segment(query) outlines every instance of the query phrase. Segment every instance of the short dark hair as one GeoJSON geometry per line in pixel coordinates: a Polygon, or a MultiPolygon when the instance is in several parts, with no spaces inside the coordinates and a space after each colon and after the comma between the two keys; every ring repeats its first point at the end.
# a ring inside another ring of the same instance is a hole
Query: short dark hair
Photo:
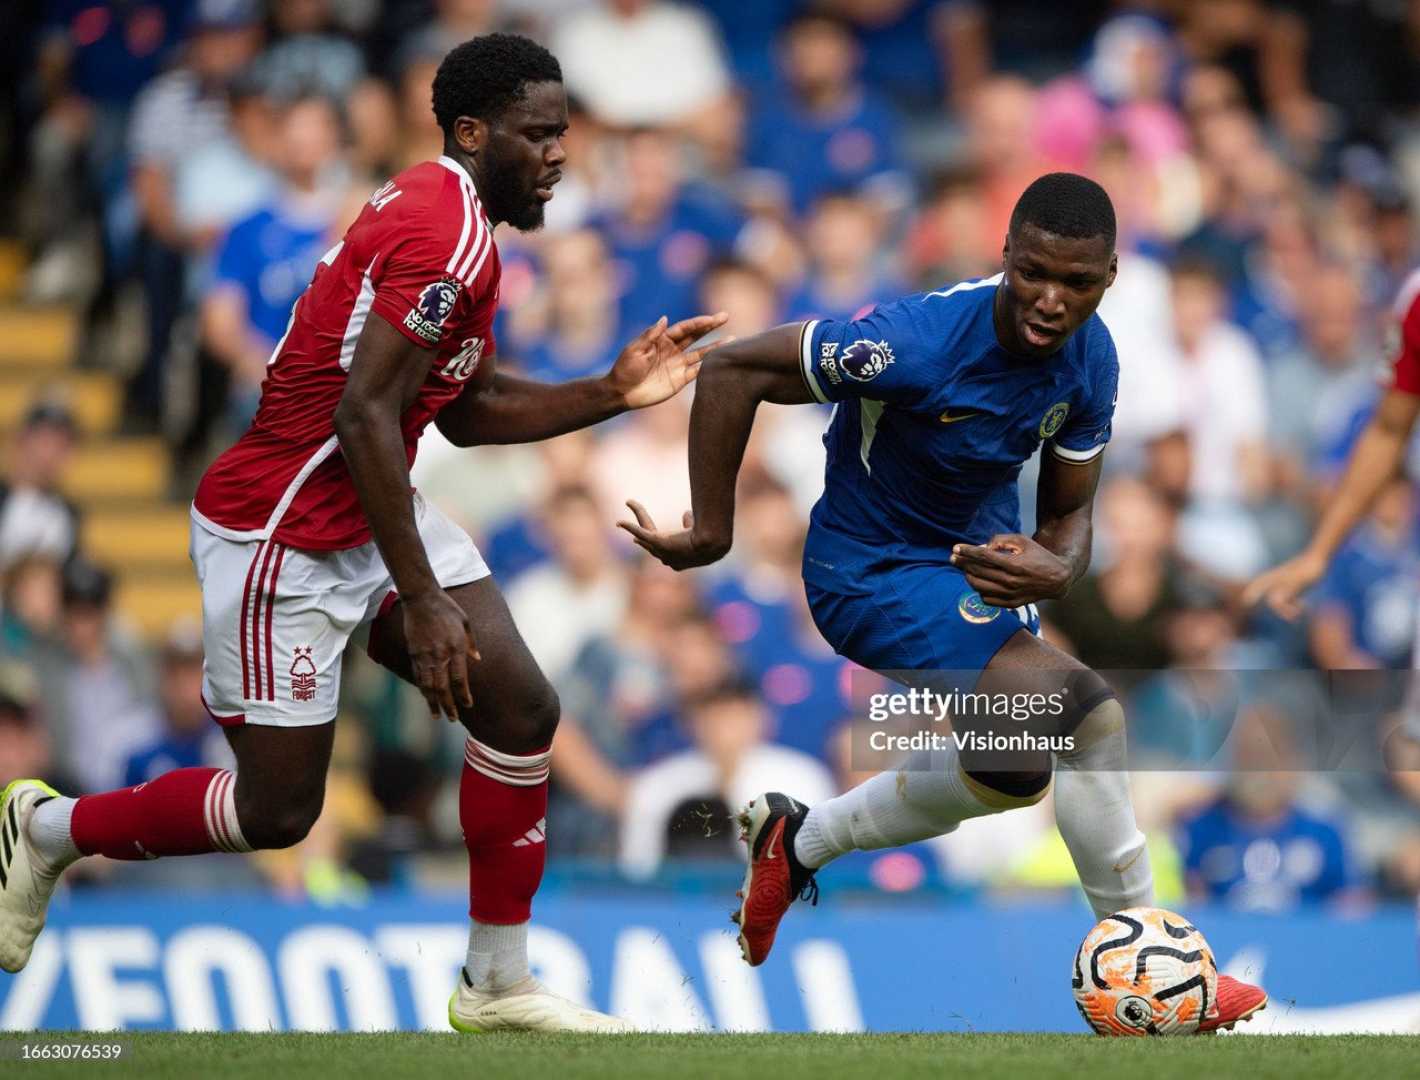
{"type": "Polygon", "coordinates": [[[62,430],[72,439],[78,436],[78,424],[73,412],[64,401],[56,399],[42,399],[31,404],[25,414],[21,426],[23,430],[30,431],[41,428],[48,428],[62,430]]]}
{"type": "Polygon", "coordinates": [[[64,564],[61,576],[61,597],[63,605],[67,608],[79,607],[106,608],[110,601],[113,585],[113,578],[109,571],[81,556],[75,554],[64,564]]]}
{"type": "Polygon", "coordinates": [[[1116,237],[1116,220],[1113,205],[1106,191],[1095,181],[1076,173],[1056,172],[1043,175],[1031,183],[1015,204],[1008,229],[1013,236],[1022,225],[1030,225],[1057,236],[1080,239],[1103,236],[1112,250],[1116,237]]]}
{"type": "Polygon", "coordinates": [[[1224,275],[1217,263],[1200,251],[1186,249],[1173,260],[1169,268],[1170,276],[1175,279],[1187,277],[1205,279],[1217,287],[1222,287],[1224,283],[1224,275]]]}
{"type": "Polygon", "coordinates": [[[734,703],[750,703],[760,707],[762,703],[757,685],[743,674],[736,672],[688,697],[683,703],[685,709],[692,713],[720,705],[734,703]]]}
{"type": "Polygon", "coordinates": [[[493,121],[508,107],[522,98],[528,84],[547,81],[562,82],[562,73],[558,61],[546,48],[527,38],[516,34],[494,33],[473,38],[454,48],[444,57],[433,80],[432,95],[435,116],[445,135],[451,134],[454,122],[462,115],[493,121]]]}
{"type": "Polygon", "coordinates": [[[740,257],[729,255],[725,255],[713,259],[701,273],[700,282],[702,288],[711,279],[721,275],[741,275],[751,278],[768,290],[776,291],[777,287],[774,281],[760,265],[740,257]]]}
{"type": "Polygon", "coordinates": [[[855,42],[858,40],[854,25],[848,18],[823,5],[810,5],[794,13],[781,24],[779,31],[781,38],[786,39],[800,30],[808,27],[821,26],[829,27],[855,42]]]}
{"type": "Polygon", "coordinates": [[[583,483],[569,482],[557,486],[545,496],[544,505],[548,513],[556,514],[580,504],[589,508],[594,512],[598,512],[600,507],[599,501],[594,491],[583,483]]]}

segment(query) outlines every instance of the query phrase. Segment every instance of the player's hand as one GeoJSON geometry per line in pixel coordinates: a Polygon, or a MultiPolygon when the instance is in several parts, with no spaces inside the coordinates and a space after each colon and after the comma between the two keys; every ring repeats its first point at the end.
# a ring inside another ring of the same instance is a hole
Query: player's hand
{"type": "Polygon", "coordinates": [[[646,509],[633,499],[626,503],[636,518],[635,523],[623,520],[616,525],[630,534],[638,545],[667,566],[677,571],[710,564],[722,558],[728,549],[728,545],[720,544],[695,532],[693,514],[688,511],[683,515],[683,530],[677,532],[659,531],[646,509]]]}
{"type": "Polygon", "coordinates": [[[401,601],[407,645],[415,682],[428,703],[433,716],[445,715],[451,722],[459,720],[459,707],[472,707],[471,665],[481,659],[466,614],[456,601],[439,588],[424,597],[401,601]]]}
{"type": "Polygon", "coordinates": [[[1257,576],[1245,588],[1242,595],[1243,606],[1250,607],[1264,601],[1277,613],[1287,619],[1294,619],[1303,611],[1299,597],[1325,575],[1328,559],[1307,549],[1292,559],[1257,576]]]}
{"type": "Polygon", "coordinates": [[[727,343],[728,339],[695,349],[688,348],[692,343],[724,324],[728,318],[728,313],[720,312],[713,315],[702,315],[670,325],[664,316],[627,344],[621,351],[607,377],[614,391],[619,395],[627,409],[639,409],[657,404],[674,396],[697,376],[705,354],[712,348],[727,343]]]}
{"type": "Polygon", "coordinates": [[[1010,608],[1063,595],[1070,583],[1070,567],[1064,560],[1029,537],[1019,534],[999,534],[983,545],[958,544],[953,547],[950,562],[962,571],[967,581],[980,595],[983,601],[993,606],[1010,608]]]}

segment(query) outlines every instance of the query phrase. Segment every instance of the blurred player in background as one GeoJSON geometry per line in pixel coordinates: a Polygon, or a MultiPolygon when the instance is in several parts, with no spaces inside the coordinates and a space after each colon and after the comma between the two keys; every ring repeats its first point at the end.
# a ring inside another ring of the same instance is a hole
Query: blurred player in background
{"type": "MultiPolygon", "coordinates": [[[[1099,184],[1073,173],[1052,173],[1032,182],[1014,207],[1003,251],[1004,273],[881,305],[861,319],[788,324],[718,350],[707,362],[692,413],[689,457],[693,507],[681,532],[660,532],[639,503],[629,503],[638,521],[621,523],[646,550],[677,570],[714,562],[731,548],[736,477],[758,404],[833,403],[824,493],[814,508],[802,566],[814,622],[839,654],[905,683],[936,688],[942,679],[964,691],[1064,693],[1063,716],[1033,718],[1036,733],[1065,737],[1057,761],[1043,748],[989,756],[951,742],[811,808],[777,792],[755,798],[740,818],[750,857],[737,920],[744,957],[755,966],[767,958],[780,921],[796,896],[817,897],[815,871],[847,852],[905,845],[953,831],[961,821],[1039,802],[1055,774],[1056,819],[1096,917],[1153,902],[1153,878],[1144,836],[1137,826],[1128,787],[1124,714],[1112,690],[1097,674],[1040,638],[1036,602],[1063,595],[1088,567],[1093,501],[1115,405],[1118,364],[1110,334],[1095,312],[1117,269],[1114,207],[1099,184]],[[1020,467],[1043,444],[1036,533],[1022,535],[1017,490],[1020,467]]],[[[1263,991],[1224,977],[1200,1030],[1231,1026],[1266,1005],[1263,991]]],[[[968,730],[970,721],[957,711],[953,727],[968,730]]]]}
{"type": "MultiPolygon", "coordinates": [[[[1243,601],[1248,607],[1263,601],[1288,620],[1302,613],[1301,595],[1323,579],[1335,555],[1358,524],[1369,514],[1386,488],[1400,473],[1420,412],[1420,270],[1406,279],[1393,306],[1392,317],[1399,332],[1386,387],[1375,413],[1356,442],[1339,483],[1334,488],[1312,538],[1304,550],[1291,559],[1257,576],[1244,590],[1243,601]]],[[[1406,711],[1404,737],[1393,748],[1401,755],[1392,764],[1409,771],[1420,771],[1420,704],[1413,687],[1406,711]]],[[[1420,627],[1411,664],[1420,664],[1420,627]]]]}
{"type": "Polygon", "coordinates": [[[559,65],[548,51],[525,38],[494,33],[451,50],[433,81],[433,108],[444,134],[444,155],[408,169],[377,190],[342,240],[324,255],[270,360],[253,426],[206,473],[193,503],[190,550],[204,594],[204,704],[229,737],[238,769],[177,769],[136,787],[70,800],[37,781],[14,781],[0,806],[0,967],[13,972],[25,966],[59,873],[82,855],[127,859],[287,847],[302,840],[320,813],[331,750],[342,654],[353,633],[369,627],[369,655],[421,689],[433,713],[461,721],[468,730],[459,814],[469,855],[472,928],[466,965],[448,1011],[457,1029],[625,1030],[625,1023],[548,993],[528,972],[527,931],[531,900],[542,878],[550,745],[559,717],[558,697],[530,656],[472,540],[410,488],[409,471],[420,434],[431,421],[457,446],[547,439],[671,397],[695,377],[704,351],[686,348],[725,317],[694,318],[669,327],[664,318],[627,344],[605,376],[548,386],[495,372],[492,323],[499,296],[500,265],[493,226],[537,229],[560,175],[568,110],[559,65]]]}

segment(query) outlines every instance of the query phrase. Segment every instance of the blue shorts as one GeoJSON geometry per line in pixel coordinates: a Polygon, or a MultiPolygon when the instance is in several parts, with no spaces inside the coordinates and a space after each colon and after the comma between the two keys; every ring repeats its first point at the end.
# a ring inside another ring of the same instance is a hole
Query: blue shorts
{"type": "Polygon", "coordinates": [[[880,672],[907,671],[950,671],[979,675],[998,650],[1020,629],[1039,635],[1040,618],[1034,603],[1012,610],[988,605],[966,581],[962,572],[950,565],[915,563],[895,566],[891,571],[869,574],[857,583],[869,591],[864,594],[843,594],[805,582],[807,600],[817,627],[835,651],[862,666],[880,672]]]}

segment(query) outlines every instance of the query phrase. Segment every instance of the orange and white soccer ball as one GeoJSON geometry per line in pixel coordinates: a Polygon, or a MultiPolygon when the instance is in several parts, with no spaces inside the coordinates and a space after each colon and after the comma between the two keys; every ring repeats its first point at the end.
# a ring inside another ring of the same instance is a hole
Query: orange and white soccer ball
{"type": "Polygon", "coordinates": [[[1196,1034],[1200,1021],[1216,1006],[1217,972],[1213,953],[1200,931],[1184,917],[1160,908],[1131,908],[1104,918],[1087,934],[1076,954],[1071,977],[1076,1006],[1090,1027],[1101,1036],[1164,1036],[1196,1034]]]}

